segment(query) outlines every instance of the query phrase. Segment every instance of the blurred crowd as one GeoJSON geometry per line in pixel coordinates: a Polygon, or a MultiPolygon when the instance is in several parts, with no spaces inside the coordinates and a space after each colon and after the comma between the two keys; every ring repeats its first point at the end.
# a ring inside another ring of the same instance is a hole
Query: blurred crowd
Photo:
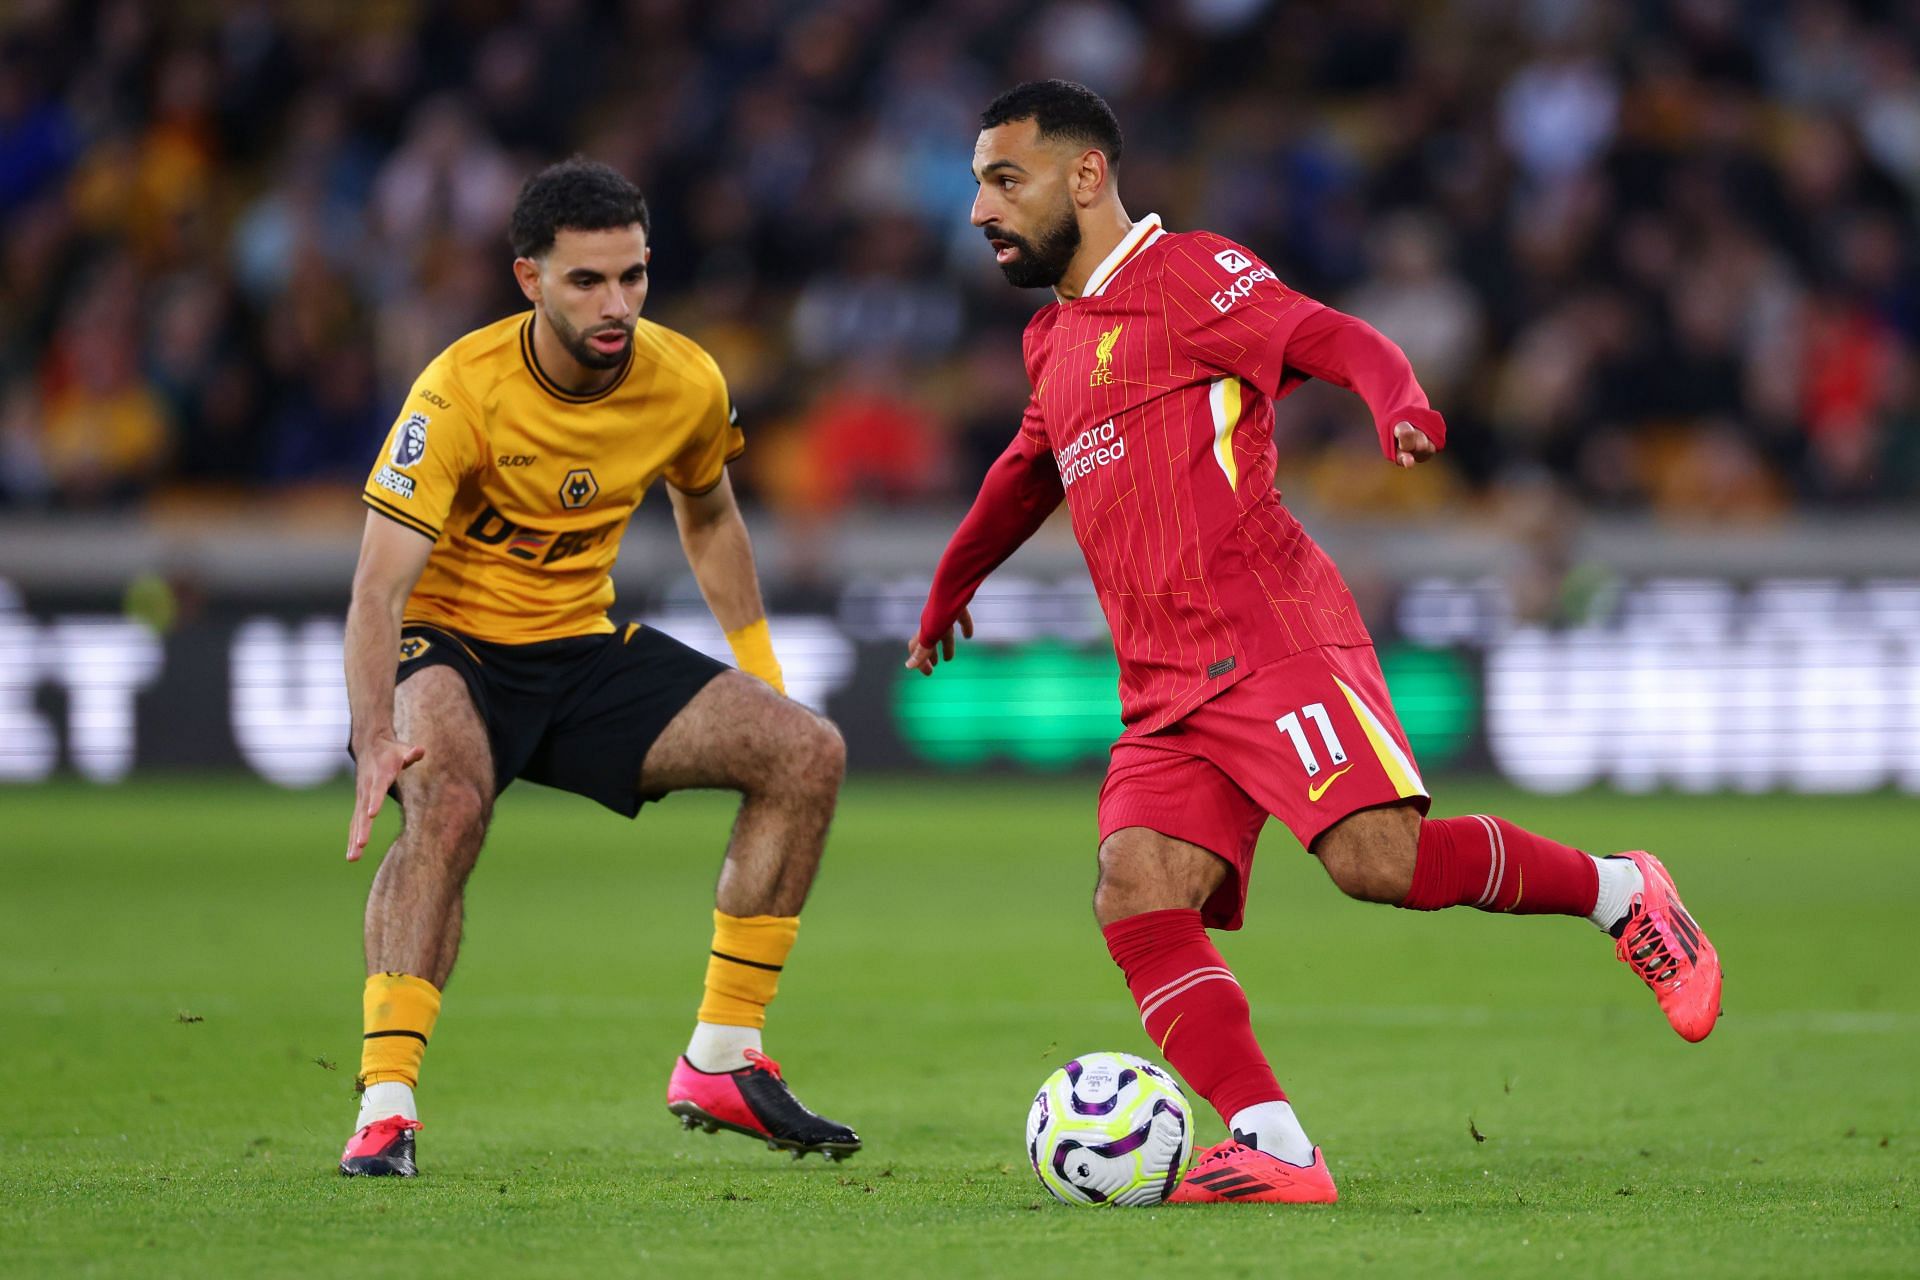
{"type": "Polygon", "coordinates": [[[751,501],[806,520],[854,509],[961,501],[1016,427],[1026,394],[1017,334],[1044,294],[1009,289],[967,217],[978,110],[1014,80],[1051,75],[1083,80],[1110,98],[1128,136],[1120,183],[1129,210],[1246,241],[1294,286],[1370,320],[1405,347],[1454,434],[1443,460],[1409,477],[1381,464],[1359,402],[1316,386],[1283,409],[1281,483],[1322,510],[1420,512],[1522,492],[1676,515],[1763,516],[1800,507],[1911,504],[1920,494],[1920,297],[1914,218],[1920,191],[1920,4],[1831,0],[1459,0],[1455,3],[1051,0],[315,0],[15,0],[0,9],[0,509],[338,499],[361,478],[414,373],[452,338],[523,305],[507,269],[506,214],[525,174],[576,150],[616,164],[646,190],[655,215],[652,317],[695,335],[728,373],[751,442],[736,479],[751,501]]]}

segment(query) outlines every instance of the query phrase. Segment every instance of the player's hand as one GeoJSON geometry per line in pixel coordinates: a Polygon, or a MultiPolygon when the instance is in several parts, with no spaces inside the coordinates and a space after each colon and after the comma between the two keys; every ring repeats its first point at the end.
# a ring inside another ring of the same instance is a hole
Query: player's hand
{"type": "MultiPolygon", "coordinates": [[[[924,675],[930,675],[940,660],[951,660],[954,656],[956,644],[953,628],[949,627],[945,633],[930,646],[922,643],[917,636],[911,645],[909,655],[904,664],[906,668],[918,670],[924,675]]],[[[963,607],[957,620],[963,637],[971,639],[973,635],[973,625],[969,610],[963,607]]]]}
{"type": "Polygon", "coordinates": [[[425,754],[424,748],[400,741],[391,735],[380,735],[356,751],[356,799],[345,860],[351,862],[359,860],[370,838],[373,822],[382,807],[388,791],[402,771],[421,760],[425,754]]]}
{"type": "Polygon", "coordinates": [[[1438,450],[1425,432],[1406,421],[1399,421],[1393,428],[1395,451],[1395,465],[1404,468],[1410,468],[1433,457],[1438,450]]]}

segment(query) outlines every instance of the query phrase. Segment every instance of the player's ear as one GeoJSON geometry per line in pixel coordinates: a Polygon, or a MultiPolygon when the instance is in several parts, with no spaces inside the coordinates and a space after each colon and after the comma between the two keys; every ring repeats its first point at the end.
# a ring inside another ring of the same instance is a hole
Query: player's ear
{"type": "Polygon", "coordinates": [[[1111,168],[1105,153],[1097,149],[1091,148],[1081,153],[1072,177],[1073,192],[1076,203],[1082,207],[1089,207],[1110,191],[1112,177],[1111,168]]]}
{"type": "Polygon", "coordinates": [[[539,264],[534,258],[520,257],[514,260],[513,267],[514,274],[523,294],[529,301],[538,304],[541,300],[540,277],[541,273],[539,264]]]}

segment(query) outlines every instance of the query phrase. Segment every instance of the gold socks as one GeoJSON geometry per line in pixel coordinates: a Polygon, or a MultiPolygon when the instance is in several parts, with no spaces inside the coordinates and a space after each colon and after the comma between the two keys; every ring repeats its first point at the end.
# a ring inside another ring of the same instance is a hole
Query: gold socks
{"type": "Polygon", "coordinates": [[[799,917],[767,916],[734,917],[716,910],[714,937],[706,976],[705,995],[697,1015],[700,1022],[760,1028],[764,1025],[766,1008],[777,992],[780,973],[797,936],[799,917]]]}
{"type": "Polygon", "coordinates": [[[362,1086],[396,1081],[413,1088],[417,1083],[420,1065],[440,1008],[441,991],[422,978],[400,973],[381,973],[367,977],[363,996],[365,1029],[360,1080],[362,1086]]]}

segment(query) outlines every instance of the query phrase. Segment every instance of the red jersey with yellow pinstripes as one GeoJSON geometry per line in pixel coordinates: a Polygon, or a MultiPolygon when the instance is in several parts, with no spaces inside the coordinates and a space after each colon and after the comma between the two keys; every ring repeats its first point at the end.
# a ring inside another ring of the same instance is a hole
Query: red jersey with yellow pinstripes
{"type": "Polygon", "coordinates": [[[1130,734],[1149,733],[1170,724],[1263,664],[1310,648],[1372,644],[1354,600],[1333,563],[1285,506],[1275,488],[1274,402],[1306,379],[1285,365],[1287,335],[1321,305],[1285,287],[1249,250],[1211,232],[1166,233],[1151,216],[1141,222],[1091,276],[1081,298],[1045,306],[1030,322],[1022,345],[1033,391],[1020,436],[1037,465],[1050,452],[1120,659],[1122,715],[1130,734]]]}

